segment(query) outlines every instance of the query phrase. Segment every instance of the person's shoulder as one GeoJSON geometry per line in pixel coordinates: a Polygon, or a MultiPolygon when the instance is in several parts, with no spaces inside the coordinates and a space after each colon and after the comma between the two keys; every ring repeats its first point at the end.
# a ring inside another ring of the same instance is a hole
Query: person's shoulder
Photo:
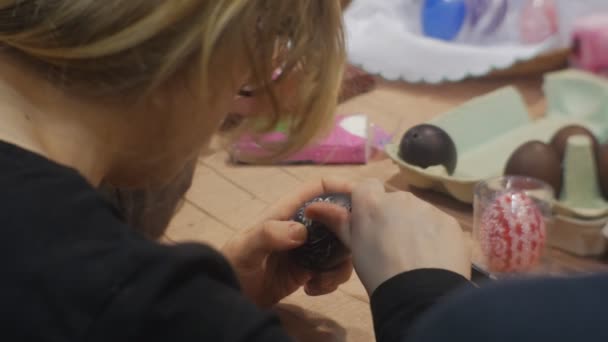
{"type": "Polygon", "coordinates": [[[43,156],[8,143],[0,142],[0,186],[3,190],[0,194],[0,220],[20,226],[13,232],[26,232],[30,235],[34,229],[38,230],[42,226],[47,227],[53,225],[55,229],[62,227],[75,226],[78,221],[88,220],[93,216],[102,223],[107,225],[107,217],[118,217],[118,213],[109,201],[105,200],[99,193],[77,170],[59,164],[43,156]],[[103,214],[108,215],[104,219],[103,214]]]}
{"type": "Polygon", "coordinates": [[[419,320],[408,339],[414,341],[441,341],[449,339],[475,341],[521,341],[542,340],[563,341],[578,340],[593,341],[608,340],[608,331],[602,330],[603,311],[608,304],[608,275],[596,275],[587,277],[534,279],[492,284],[483,288],[464,291],[454,296],[450,300],[440,303],[419,320]]]}

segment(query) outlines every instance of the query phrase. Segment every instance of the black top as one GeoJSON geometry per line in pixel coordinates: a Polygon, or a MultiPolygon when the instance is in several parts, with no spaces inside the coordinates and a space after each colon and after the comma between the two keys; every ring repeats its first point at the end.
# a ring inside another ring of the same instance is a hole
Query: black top
{"type": "MultiPolygon", "coordinates": [[[[289,341],[273,313],[260,310],[241,295],[236,277],[225,259],[211,248],[196,244],[165,246],[147,240],[126,226],[112,206],[76,172],[35,154],[5,143],[0,143],[0,227],[3,244],[0,250],[0,268],[2,272],[0,291],[0,333],[3,341],[264,341],[289,341]]],[[[372,296],[372,308],[377,337],[381,341],[397,341],[418,314],[449,290],[466,282],[463,278],[450,272],[434,270],[420,270],[400,275],[384,283],[372,296]]]]}
{"type": "Polygon", "coordinates": [[[564,279],[540,279],[488,285],[474,291],[463,292],[434,307],[419,319],[404,341],[455,341],[536,342],[540,341],[563,342],[581,341],[590,342],[608,342],[607,312],[608,308],[608,275],[598,275],[564,279]]]}

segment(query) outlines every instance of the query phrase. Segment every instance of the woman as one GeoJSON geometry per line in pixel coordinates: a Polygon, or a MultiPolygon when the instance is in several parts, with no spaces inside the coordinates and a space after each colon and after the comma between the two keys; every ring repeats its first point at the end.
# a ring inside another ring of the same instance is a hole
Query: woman
{"type": "Polygon", "coordinates": [[[221,126],[236,94],[246,84],[259,100],[272,106],[243,122],[242,131],[263,132],[281,122],[289,124],[290,140],[275,151],[278,156],[301,146],[329,121],[336,101],[344,54],[339,2],[323,0],[274,1],[266,0],[119,0],[96,1],[66,0],[1,0],[0,5],[0,181],[2,187],[0,219],[5,243],[1,250],[3,338],[8,341],[159,341],[280,341],[289,340],[272,314],[264,310],[302,286],[310,296],[329,293],[347,279],[354,266],[371,297],[378,339],[388,341],[400,337],[405,319],[427,307],[433,297],[465,282],[469,275],[469,261],[457,222],[406,193],[387,194],[376,180],[354,186],[339,182],[324,181],[308,185],[270,208],[258,223],[226,245],[223,255],[203,245],[162,246],[142,237],[121,221],[119,213],[95,191],[102,182],[121,188],[164,187],[186,168],[221,126]],[[287,220],[304,201],[323,192],[351,192],[354,206],[351,219],[345,210],[325,203],[310,207],[306,215],[326,222],[352,251],[352,260],[327,273],[315,273],[293,266],[283,253],[304,243],[307,229],[287,220]],[[433,292],[419,286],[420,273],[442,282],[433,292]],[[274,80],[271,72],[281,67],[282,75],[274,80]],[[418,304],[411,308],[412,295],[418,304]]]}

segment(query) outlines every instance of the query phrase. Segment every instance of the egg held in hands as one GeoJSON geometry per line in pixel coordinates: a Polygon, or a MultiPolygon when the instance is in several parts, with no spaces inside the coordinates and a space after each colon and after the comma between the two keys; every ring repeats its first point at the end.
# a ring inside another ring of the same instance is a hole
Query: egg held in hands
{"type": "Polygon", "coordinates": [[[316,271],[324,271],[332,269],[338,266],[348,259],[350,255],[350,251],[324,223],[310,219],[305,216],[305,211],[308,206],[314,203],[325,202],[339,205],[345,208],[350,212],[352,207],[350,195],[341,193],[331,193],[322,195],[314,198],[304,204],[296,213],[292,220],[303,224],[306,228],[308,233],[306,242],[301,246],[289,252],[293,261],[304,268],[316,271]]]}

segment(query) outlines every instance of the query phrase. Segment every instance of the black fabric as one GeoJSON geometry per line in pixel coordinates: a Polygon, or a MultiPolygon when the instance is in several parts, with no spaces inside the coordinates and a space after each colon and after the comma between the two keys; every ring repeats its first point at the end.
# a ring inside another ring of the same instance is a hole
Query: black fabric
{"type": "Polygon", "coordinates": [[[454,290],[474,287],[464,277],[448,271],[435,269],[420,269],[397,275],[379,286],[372,295],[371,302],[376,338],[380,341],[399,341],[403,336],[408,334],[411,327],[415,324],[417,319],[440,300],[454,290]]]}
{"type": "Polygon", "coordinates": [[[0,143],[0,224],[3,242],[0,252],[0,269],[2,273],[0,289],[0,331],[3,341],[288,341],[275,315],[260,310],[241,296],[236,278],[228,264],[218,253],[202,245],[187,244],[168,247],[149,241],[123,224],[113,206],[107,202],[75,171],[56,164],[42,157],[5,143],[0,143]]]}
{"type": "Polygon", "coordinates": [[[480,289],[460,293],[437,305],[421,317],[406,341],[491,341],[500,342],[527,341],[534,342],[541,341],[564,342],[578,341],[593,342],[608,341],[608,330],[606,324],[606,311],[608,307],[608,274],[568,279],[541,279],[489,285],[480,289]]]}

